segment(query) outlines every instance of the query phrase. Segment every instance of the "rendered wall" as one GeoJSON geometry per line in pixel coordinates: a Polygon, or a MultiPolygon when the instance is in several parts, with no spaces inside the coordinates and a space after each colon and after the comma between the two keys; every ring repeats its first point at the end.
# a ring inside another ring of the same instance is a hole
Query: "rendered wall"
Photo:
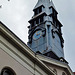
{"type": "MultiPolygon", "coordinates": [[[[43,69],[39,67],[36,63],[31,60],[29,56],[27,56],[24,52],[24,54],[19,51],[21,50],[16,48],[17,46],[18,45],[13,46],[15,45],[12,45],[12,41],[10,44],[9,40],[6,40],[5,37],[1,36],[0,37],[0,72],[5,66],[6,68],[6,66],[11,68],[15,71],[16,75],[35,75],[33,74],[38,75],[47,75],[47,73],[42,70],[43,69]]],[[[25,49],[27,49],[26,47],[25,49]]]]}
{"type": "Polygon", "coordinates": [[[45,64],[54,71],[54,68],[57,72],[57,75],[62,75],[63,71],[66,75],[68,75],[66,71],[62,68],[55,65],[50,64],[46,63],[45,64]]]}
{"type": "Polygon", "coordinates": [[[13,69],[15,71],[16,75],[33,75],[30,71],[25,68],[27,67],[22,66],[20,63],[10,56],[5,52],[1,49],[0,50],[0,71],[5,67],[9,67],[13,69]]]}

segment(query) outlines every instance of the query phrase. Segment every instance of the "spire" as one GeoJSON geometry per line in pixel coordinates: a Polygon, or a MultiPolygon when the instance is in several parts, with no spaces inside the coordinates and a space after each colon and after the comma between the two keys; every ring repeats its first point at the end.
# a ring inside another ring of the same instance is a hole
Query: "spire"
{"type": "Polygon", "coordinates": [[[38,7],[43,6],[45,7],[45,10],[44,10],[47,15],[49,15],[50,14],[49,7],[53,7],[51,8],[55,9],[56,12],[59,13],[57,11],[52,0],[38,0],[38,1],[33,10],[37,9],[38,7]]]}
{"type": "Polygon", "coordinates": [[[36,5],[33,10],[37,8],[42,5],[45,6],[46,3],[50,3],[50,0],[38,0],[37,4],[36,5]]]}
{"type": "Polygon", "coordinates": [[[52,0],[50,2],[50,7],[53,7],[56,11],[56,9],[52,0]]]}
{"type": "Polygon", "coordinates": [[[38,0],[37,4],[36,5],[33,10],[34,14],[31,20],[29,21],[30,25],[28,28],[29,28],[29,33],[28,40],[29,38],[28,45],[35,53],[40,53],[49,57],[51,57],[55,59],[57,59],[56,56],[60,58],[61,57],[65,58],[64,57],[63,46],[64,41],[62,35],[61,28],[61,24],[57,17],[57,13],[58,14],[54,5],[52,1],[53,0],[38,0]],[[60,42],[57,42],[58,41],[60,42]]]}

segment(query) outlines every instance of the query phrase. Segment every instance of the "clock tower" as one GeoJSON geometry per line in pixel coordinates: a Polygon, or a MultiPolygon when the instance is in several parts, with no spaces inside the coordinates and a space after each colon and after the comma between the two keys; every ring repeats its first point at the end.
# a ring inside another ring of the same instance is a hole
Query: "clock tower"
{"type": "Polygon", "coordinates": [[[64,57],[63,45],[64,41],[62,36],[62,32],[61,29],[62,25],[58,19],[57,16],[58,13],[52,1],[48,0],[38,0],[37,4],[36,5],[33,10],[34,11],[34,15],[33,16],[29,21],[30,25],[28,26],[29,30],[28,34],[29,32],[28,40],[29,38],[28,42],[28,46],[36,53],[39,53],[46,56],[56,59],[58,59],[62,57],[63,59],[64,57]]]}

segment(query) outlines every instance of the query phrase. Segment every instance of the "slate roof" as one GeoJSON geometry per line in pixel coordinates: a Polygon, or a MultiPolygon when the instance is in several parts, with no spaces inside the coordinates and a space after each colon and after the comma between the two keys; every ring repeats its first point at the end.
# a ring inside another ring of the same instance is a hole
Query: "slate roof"
{"type": "Polygon", "coordinates": [[[51,0],[50,4],[50,8],[51,6],[55,9],[56,11],[56,9],[52,0],[51,0]]]}
{"type": "Polygon", "coordinates": [[[45,11],[48,16],[50,12],[49,11],[49,7],[53,7],[55,10],[57,12],[52,0],[51,1],[49,0],[38,0],[38,1],[33,10],[34,10],[43,5],[45,7],[45,11]]]}

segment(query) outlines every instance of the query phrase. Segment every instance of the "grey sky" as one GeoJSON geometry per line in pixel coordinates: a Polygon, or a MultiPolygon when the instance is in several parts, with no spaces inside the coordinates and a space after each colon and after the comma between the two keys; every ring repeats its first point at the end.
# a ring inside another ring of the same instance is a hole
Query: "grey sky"
{"type": "MultiPolygon", "coordinates": [[[[0,21],[1,21],[11,30],[20,38],[26,43],[27,43],[28,37],[28,31],[27,33],[28,29],[27,26],[29,25],[28,20],[30,20],[33,15],[33,11],[32,11],[34,7],[38,0],[9,0],[11,1],[5,0],[0,0],[0,5],[2,5],[2,8],[0,8],[0,21]]],[[[63,30],[63,35],[65,42],[64,46],[65,46],[64,48],[65,58],[69,63],[69,64],[73,71],[75,71],[75,0],[53,0],[55,6],[58,12],[58,18],[63,25],[62,32],[63,30]]]]}

